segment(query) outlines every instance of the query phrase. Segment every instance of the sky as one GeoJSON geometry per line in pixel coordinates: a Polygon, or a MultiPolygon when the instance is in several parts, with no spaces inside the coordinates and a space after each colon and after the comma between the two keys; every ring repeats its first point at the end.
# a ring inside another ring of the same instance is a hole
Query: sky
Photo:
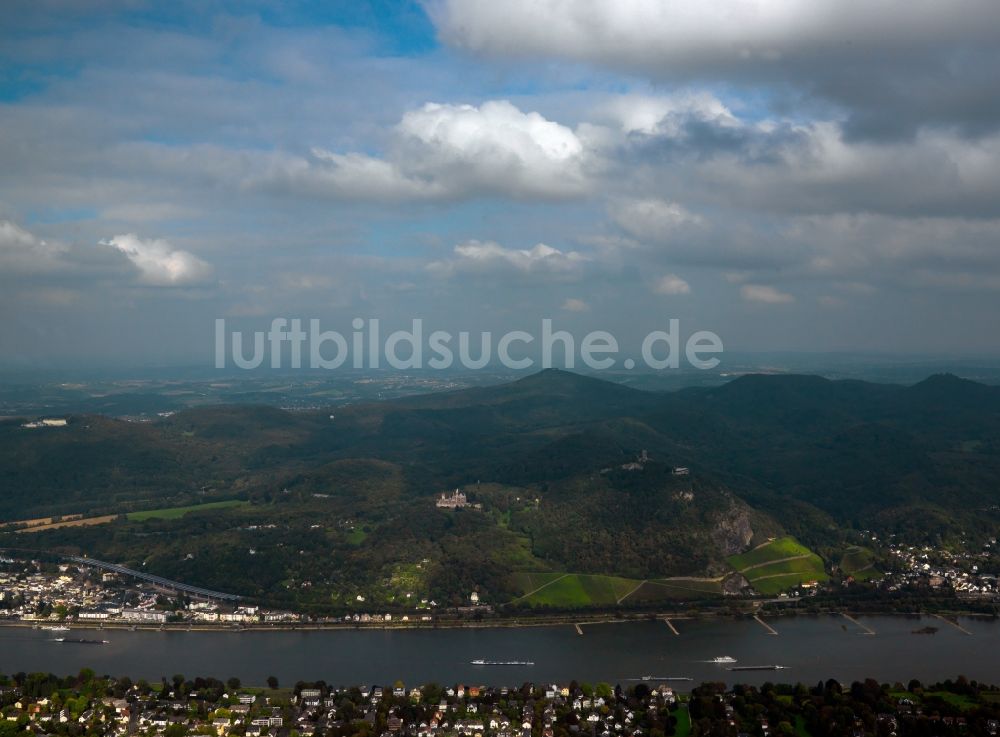
{"type": "Polygon", "coordinates": [[[672,0],[427,0],[423,2],[145,2],[141,0],[6,0],[0,11],[0,366],[208,365],[217,317],[235,329],[262,329],[275,317],[317,319],[346,333],[353,317],[378,318],[389,328],[420,318],[434,330],[537,330],[543,317],[574,333],[608,329],[625,344],[678,318],[684,334],[711,329],[729,350],[1000,355],[1000,3],[990,0],[736,0],[691,3],[672,0]]]}

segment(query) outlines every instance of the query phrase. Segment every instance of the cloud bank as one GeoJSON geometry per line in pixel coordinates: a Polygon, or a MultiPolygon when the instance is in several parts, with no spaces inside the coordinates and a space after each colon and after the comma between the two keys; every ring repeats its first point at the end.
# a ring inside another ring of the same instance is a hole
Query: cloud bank
{"type": "Polygon", "coordinates": [[[4,348],[37,334],[26,355],[61,331],[76,341],[72,354],[98,353],[106,316],[115,315],[131,354],[184,352],[216,314],[249,320],[275,314],[437,316],[443,327],[483,323],[503,330],[547,313],[621,330],[674,313],[762,348],[925,350],[928,333],[942,350],[1000,346],[992,321],[1000,303],[1000,4],[978,0],[950,3],[843,0],[745,0],[729,2],[431,0],[418,28],[346,26],[293,13],[281,17],[253,1],[236,16],[220,8],[174,16],[156,4],[112,5],[86,18],[21,3],[0,28],[0,130],[0,309],[13,318],[0,332],[4,348]]]}

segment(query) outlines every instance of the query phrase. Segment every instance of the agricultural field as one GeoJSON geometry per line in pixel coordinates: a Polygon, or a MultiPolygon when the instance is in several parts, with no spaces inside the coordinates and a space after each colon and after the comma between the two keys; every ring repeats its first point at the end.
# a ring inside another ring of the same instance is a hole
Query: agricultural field
{"type": "Polygon", "coordinates": [[[643,581],[640,587],[622,603],[635,604],[653,603],[659,601],[691,601],[709,599],[722,596],[721,580],[682,578],[672,578],[643,581]]]}
{"type": "Polygon", "coordinates": [[[208,502],[203,504],[130,512],[126,516],[129,521],[142,521],[152,519],[178,519],[190,512],[230,508],[244,505],[249,503],[243,500],[225,500],[227,501],[208,502]]]}
{"type": "Polygon", "coordinates": [[[61,521],[54,521],[42,524],[36,524],[16,530],[18,533],[33,533],[42,532],[70,527],[81,527],[104,524],[113,521],[117,515],[107,515],[85,518],[78,515],[71,515],[61,521]]]}
{"type": "Polygon", "coordinates": [[[745,553],[729,557],[727,560],[734,569],[741,572],[751,567],[781,559],[802,555],[806,555],[812,552],[794,538],[789,536],[774,539],[756,547],[745,553]]]}
{"type": "MultiPolygon", "coordinates": [[[[11,525],[26,525],[15,531],[23,533],[36,533],[72,527],[85,527],[110,523],[118,518],[118,514],[110,514],[87,517],[77,514],[60,517],[43,518],[19,522],[11,523],[11,525]]],[[[142,521],[152,519],[179,519],[189,512],[229,508],[249,503],[241,500],[227,500],[193,505],[132,512],[125,514],[128,521],[142,521]]]]}
{"type": "Polygon", "coordinates": [[[783,537],[770,541],[743,554],[729,557],[727,560],[734,569],[742,574],[759,593],[766,594],[775,594],[808,581],[824,581],[828,578],[821,558],[792,537],[783,537]]]}
{"type": "Polygon", "coordinates": [[[530,589],[515,602],[538,606],[547,606],[565,608],[614,605],[638,586],[640,581],[620,577],[585,574],[534,573],[530,574],[517,574],[518,579],[527,576],[535,586],[533,590],[530,589]]]}
{"type": "Polygon", "coordinates": [[[526,596],[537,589],[544,587],[566,574],[555,572],[519,572],[512,575],[513,583],[516,588],[523,592],[521,596],[526,596]]]}
{"type": "Polygon", "coordinates": [[[696,600],[721,596],[721,582],[716,580],[682,578],[674,579],[643,580],[603,575],[559,573],[519,573],[514,576],[515,583],[524,593],[514,602],[538,606],[566,608],[639,604],[670,600],[696,600]]]}

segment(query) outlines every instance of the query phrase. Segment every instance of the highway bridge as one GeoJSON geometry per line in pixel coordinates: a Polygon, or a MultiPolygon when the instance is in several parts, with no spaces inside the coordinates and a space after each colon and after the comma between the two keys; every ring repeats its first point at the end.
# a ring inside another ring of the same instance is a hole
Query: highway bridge
{"type": "Polygon", "coordinates": [[[68,556],[66,559],[76,563],[94,567],[145,581],[160,586],[189,594],[193,596],[209,599],[234,602],[243,598],[237,595],[210,590],[174,581],[158,576],[130,569],[120,565],[90,558],[73,556],[68,556]]]}

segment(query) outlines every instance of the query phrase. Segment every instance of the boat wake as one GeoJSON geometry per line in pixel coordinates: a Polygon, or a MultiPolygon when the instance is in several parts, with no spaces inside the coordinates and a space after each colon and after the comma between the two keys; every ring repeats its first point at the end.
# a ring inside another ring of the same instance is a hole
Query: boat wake
{"type": "Polygon", "coordinates": [[[481,659],[471,660],[471,665],[482,666],[533,666],[536,664],[532,661],[494,661],[481,659]]]}

